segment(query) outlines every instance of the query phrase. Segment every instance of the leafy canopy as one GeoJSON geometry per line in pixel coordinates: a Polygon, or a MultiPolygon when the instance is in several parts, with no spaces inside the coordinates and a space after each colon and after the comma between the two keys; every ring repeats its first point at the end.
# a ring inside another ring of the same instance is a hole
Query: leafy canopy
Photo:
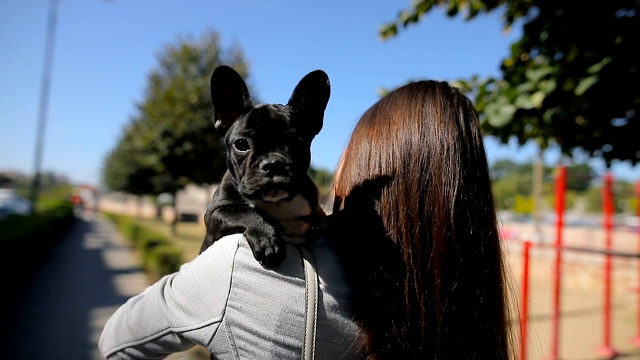
{"type": "Polygon", "coordinates": [[[463,16],[467,21],[492,11],[499,11],[506,30],[518,22],[523,24],[523,37],[511,45],[511,54],[501,63],[502,78],[482,78],[458,79],[457,84],[474,98],[482,119],[485,133],[496,136],[504,142],[515,136],[521,145],[530,140],[536,140],[543,148],[555,142],[565,154],[570,155],[579,148],[589,155],[602,158],[609,164],[613,160],[631,161],[635,165],[640,159],[640,119],[640,89],[637,85],[640,77],[640,2],[632,0],[612,0],[589,4],[580,2],[532,0],[419,0],[399,14],[394,22],[384,25],[379,34],[386,39],[396,36],[400,29],[408,27],[422,20],[425,14],[437,7],[446,8],[448,17],[463,16]]]}
{"type": "Polygon", "coordinates": [[[233,67],[246,79],[248,75],[248,68],[241,49],[235,45],[225,48],[221,47],[220,35],[210,30],[198,39],[181,38],[174,44],[167,45],[158,56],[158,66],[149,73],[144,99],[137,105],[137,113],[124,130],[119,143],[106,157],[103,169],[103,182],[111,189],[140,195],[145,194],[173,193],[190,183],[201,184],[211,184],[219,181],[226,170],[225,151],[219,135],[214,128],[213,115],[209,86],[211,72],[219,65],[225,64],[233,67]]]}

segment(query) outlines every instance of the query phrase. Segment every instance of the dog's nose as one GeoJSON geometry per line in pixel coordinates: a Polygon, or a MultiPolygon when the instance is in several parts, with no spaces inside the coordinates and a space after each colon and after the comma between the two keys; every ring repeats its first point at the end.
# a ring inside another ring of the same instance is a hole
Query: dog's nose
{"type": "Polygon", "coordinates": [[[260,169],[268,175],[270,176],[281,175],[286,175],[288,170],[288,166],[286,162],[281,160],[275,159],[264,159],[260,164],[260,169]]]}

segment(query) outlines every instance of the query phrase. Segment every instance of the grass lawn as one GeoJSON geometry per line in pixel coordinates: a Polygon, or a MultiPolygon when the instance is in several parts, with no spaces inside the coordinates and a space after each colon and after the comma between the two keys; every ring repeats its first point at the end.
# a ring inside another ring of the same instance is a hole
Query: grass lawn
{"type": "Polygon", "coordinates": [[[175,246],[181,250],[183,254],[183,260],[186,262],[191,260],[197,256],[203,241],[205,233],[205,226],[202,221],[196,222],[180,222],[177,226],[177,234],[173,235],[171,231],[171,225],[162,221],[159,219],[136,219],[136,222],[145,227],[164,235],[174,242],[175,246]]]}

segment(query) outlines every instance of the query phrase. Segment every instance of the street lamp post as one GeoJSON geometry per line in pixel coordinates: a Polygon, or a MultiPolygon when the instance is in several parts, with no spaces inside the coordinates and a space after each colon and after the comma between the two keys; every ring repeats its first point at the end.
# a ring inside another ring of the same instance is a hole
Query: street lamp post
{"type": "Polygon", "coordinates": [[[42,156],[44,141],[44,135],[48,109],[50,82],[51,84],[51,72],[55,40],[55,36],[57,24],[57,13],[59,0],[50,0],[50,5],[48,17],[46,39],[44,63],[40,95],[36,140],[36,145],[34,167],[34,177],[32,183],[31,193],[32,213],[35,212],[37,202],[40,190],[42,156]]]}

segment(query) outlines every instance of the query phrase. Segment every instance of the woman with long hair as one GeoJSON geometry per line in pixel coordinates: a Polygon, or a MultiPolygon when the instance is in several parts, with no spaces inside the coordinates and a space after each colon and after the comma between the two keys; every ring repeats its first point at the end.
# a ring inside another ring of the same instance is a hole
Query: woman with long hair
{"type": "Polygon", "coordinates": [[[505,273],[487,160],[477,112],[468,98],[445,82],[420,81],[408,84],[390,92],[365,112],[354,128],[352,136],[340,160],[334,182],[334,221],[328,237],[343,260],[353,289],[353,311],[367,338],[363,350],[365,356],[374,359],[510,359],[505,273]]]}

